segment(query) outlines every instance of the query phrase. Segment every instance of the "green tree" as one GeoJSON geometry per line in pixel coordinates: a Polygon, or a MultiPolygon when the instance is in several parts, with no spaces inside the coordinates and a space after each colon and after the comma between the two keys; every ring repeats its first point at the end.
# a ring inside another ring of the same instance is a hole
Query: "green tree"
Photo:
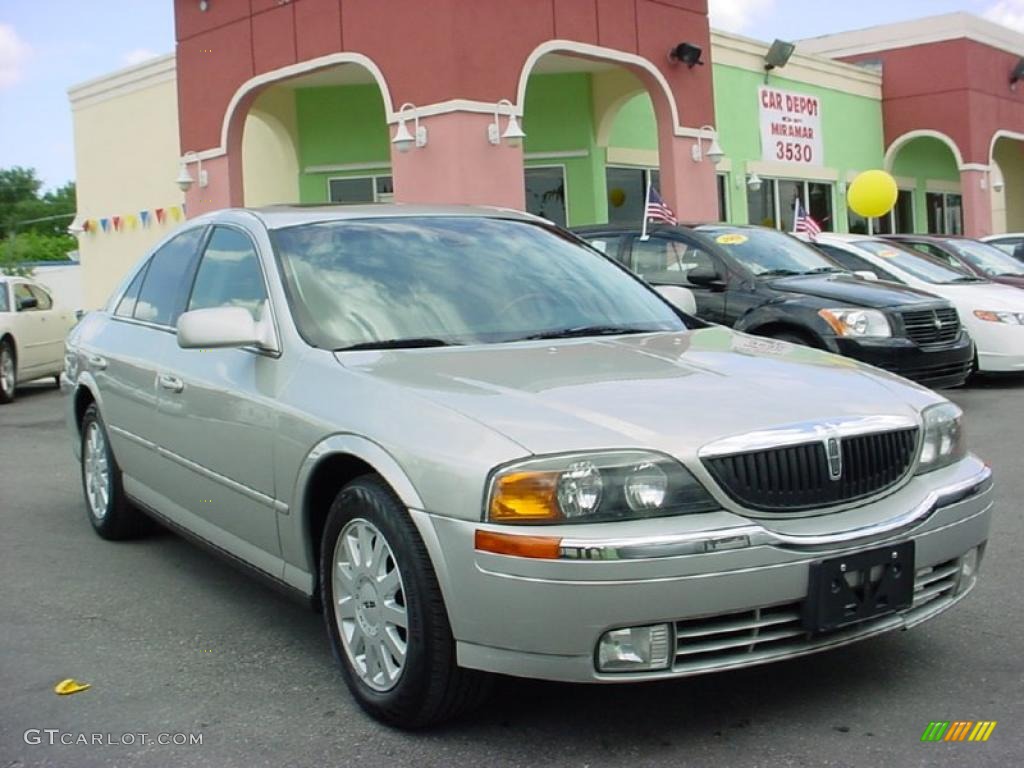
{"type": "Polygon", "coordinates": [[[76,195],[74,181],[41,195],[42,183],[34,169],[16,167],[0,168],[0,272],[17,270],[24,273],[24,262],[66,259],[68,252],[75,249],[77,241],[66,233],[76,211],[76,195]]]}

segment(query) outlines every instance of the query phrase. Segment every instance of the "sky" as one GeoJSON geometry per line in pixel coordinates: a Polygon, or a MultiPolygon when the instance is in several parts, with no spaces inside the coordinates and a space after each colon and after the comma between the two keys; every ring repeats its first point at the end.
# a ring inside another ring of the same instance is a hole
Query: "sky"
{"type": "MultiPolygon", "coordinates": [[[[173,0],[0,0],[0,168],[17,165],[35,168],[48,189],[74,179],[74,156],[71,115],[66,91],[70,86],[174,50],[173,0]]],[[[790,40],[960,10],[975,13],[1024,32],[1024,0],[738,0],[709,0],[712,26],[764,40],[779,38],[790,40]]],[[[221,2],[239,2],[244,0],[215,0],[221,2]]]]}

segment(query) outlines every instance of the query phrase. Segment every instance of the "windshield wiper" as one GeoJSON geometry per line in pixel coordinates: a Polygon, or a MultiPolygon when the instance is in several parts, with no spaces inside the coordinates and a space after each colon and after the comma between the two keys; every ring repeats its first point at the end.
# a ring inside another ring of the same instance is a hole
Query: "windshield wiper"
{"type": "Polygon", "coordinates": [[[332,350],[335,352],[364,350],[441,347],[448,346],[458,346],[457,343],[438,338],[426,337],[413,337],[362,342],[332,350]]]}
{"type": "Polygon", "coordinates": [[[580,326],[536,333],[510,340],[518,341],[571,338],[580,337],[648,333],[657,333],[659,329],[641,329],[618,326],[611,326],[593,325],[591,326],[580,326]]]}
{"type": "Polygon", "coordinates": [[[804,274],[798,271],[787,269],[772,269],[758,274],[757,277],[786,276],[794,276],[804,274]]]}
{"type": "Polygon", "coordinates": [[[835,267],[826,266],[813,269],[802,273],[808,275],[816,274],[837,273],[847,274],[848,270],[835,267]]]}
{"type": "Polygon", "coordinates": [[[963,277],[958,277],[948,283],[955,283],[978,282],[985,282],[984,279],[972,276],[961,276],[963,277]]]}

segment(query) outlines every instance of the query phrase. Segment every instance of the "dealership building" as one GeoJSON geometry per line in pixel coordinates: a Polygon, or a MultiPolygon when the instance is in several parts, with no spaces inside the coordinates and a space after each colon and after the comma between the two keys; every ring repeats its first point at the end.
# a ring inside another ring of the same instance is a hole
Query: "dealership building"
{"type": "Polygon", "coordinates": [[[797,198],[828,231],[985,233],[1024,229],[1024,82],[1024,35],[963,12],[795,42],[795,50],[709,29],[706,0],[521,0],[517,2],[318,0],[175,0],[176,52],[74,87],[69,91],[75,126],[79,237],[87,307],[99,306],[133,263],[183,218],[226,206],[329,202],[473,203],[526,209],[562,224],[640,223],[647,183],[654,184],[682,221],[724,220],[790,229],[797,198]],[[846,187],[859,172],[875,168],[890,170],[901,190],[892,214],[867,222],[846,207],[846,187]]]}

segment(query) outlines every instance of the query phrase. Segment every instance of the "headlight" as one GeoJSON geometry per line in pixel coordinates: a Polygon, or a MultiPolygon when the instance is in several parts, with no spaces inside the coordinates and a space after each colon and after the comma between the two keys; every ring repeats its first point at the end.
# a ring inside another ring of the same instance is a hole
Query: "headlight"
{"type": "Polygon", "coordinates": [[[924,428],[921,454],[917,473],[920,474],[942,468],[962,459],[966,454],[966,440],[962,422],[962,410],[952,403],[942,403],[926,408],[923,413],[924,428]]]}
{"type": "Polygon", "coordinates": [[[996,311],[976,310],[972,313],[978,318],[984,321],[1009,324],[1024,325],[1024,313],[1017,313],[1006,311],[996,311]]]}
{"type": "Polygon", "coordinates": [[[529,460],[502,468],[492,476],[487,502],[486,519],[492,522],[509,523],[566,523],[611,521],[712,511],[721,508],[683,465],[668,456],[642,451],[623,451],[611,453],[582,454],[529,460]]]}
{"type": "Polygon", "coordinates": [[[888,338],[892,336],[892,331],[888,320],[882,312],[875,310],[837,308],[839,309],[822,309],[818,313],[830,326],[838,336],[864,338],[888,338]]]}

